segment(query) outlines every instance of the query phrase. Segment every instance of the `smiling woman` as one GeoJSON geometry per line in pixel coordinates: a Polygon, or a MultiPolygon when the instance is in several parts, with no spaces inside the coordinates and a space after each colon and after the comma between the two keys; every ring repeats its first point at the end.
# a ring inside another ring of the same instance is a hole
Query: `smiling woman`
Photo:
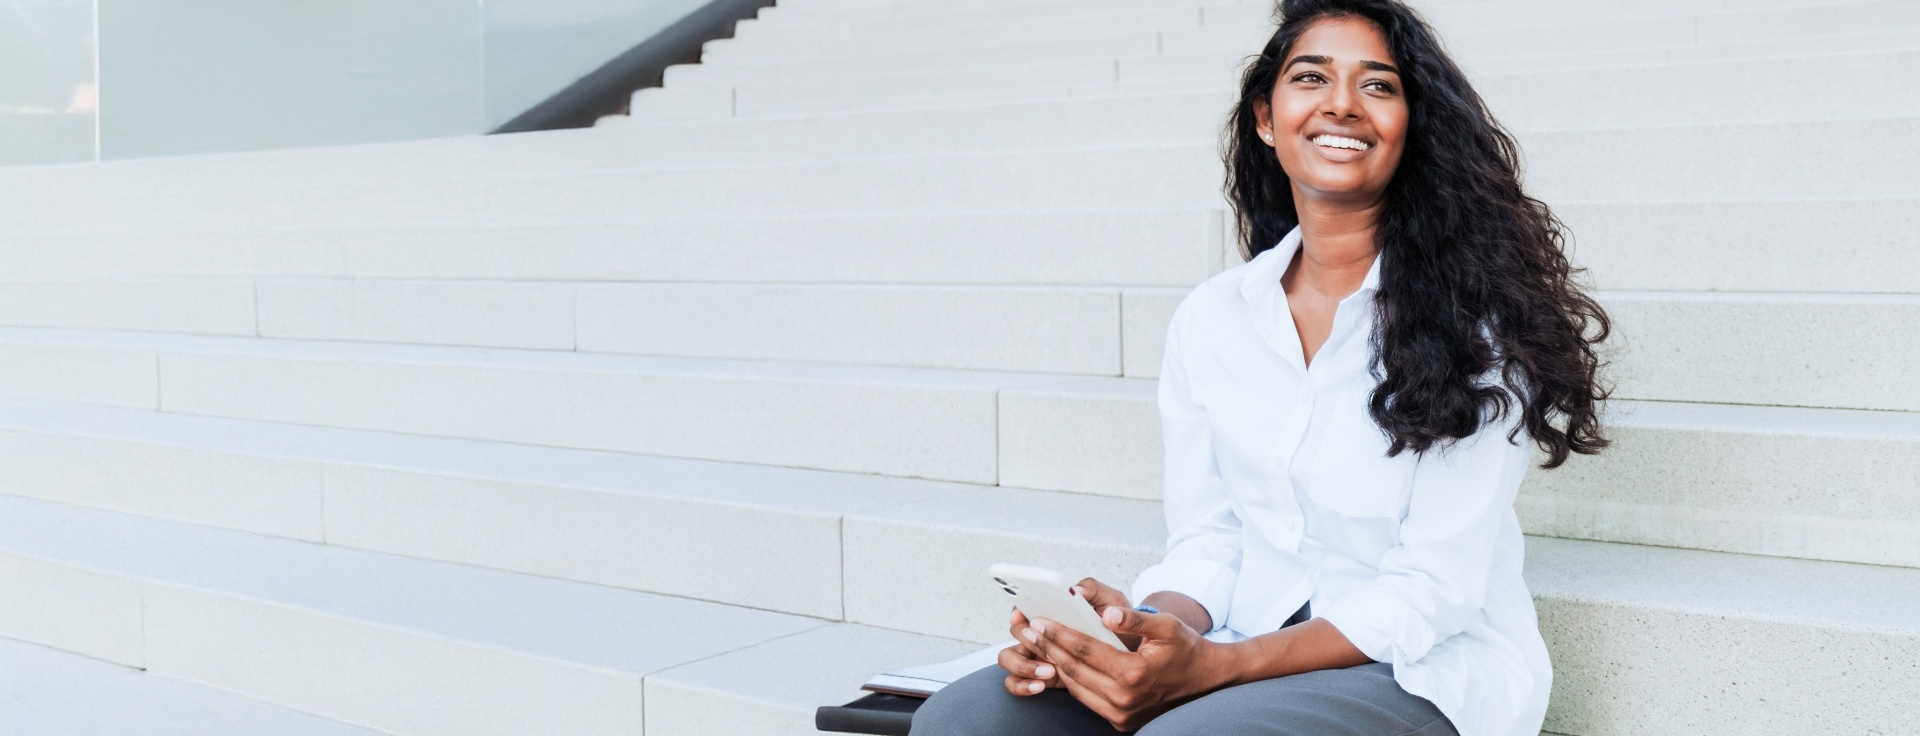
{"type": "Polygon", "coordinates": [[[1165,508],[1170,530],[1167,558],[1139,575],[1129,595],[1090,578],[1076,588],[1129,647],[1123,652],[1054,622],[1010,616],[1017,644],[1001,653],[998,666],[968,676],[932,697],[915,718],[913,734],[1271,734],[1301,736],[1527,735],[1539,733],[1553,676],[1521,569],[1524,549],[1512,502],[1537,448],[1549,469],[1605,446],[1595,408],[1604,397],[1595,345],[1607,335],[1608,317],[1575,284],[1557,219],[1521,189],[1516,149],[1422,19],[1397,0],[1286,0],[1279,30],[1249,67],[1227,131],[1228,186],[1249,262],[1210,279],[1181,303],[1169,329],[1158,394],[1166,451],[1165,508]]]}

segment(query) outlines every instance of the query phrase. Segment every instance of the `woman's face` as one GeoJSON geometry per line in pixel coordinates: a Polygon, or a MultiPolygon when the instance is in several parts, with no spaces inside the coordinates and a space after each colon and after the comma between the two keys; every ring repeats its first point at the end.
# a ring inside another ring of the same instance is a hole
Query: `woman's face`
{"type": "Polygon", "coordinates": [[[1369,21],[1347,18],[1319,20],[1301,35],[1287,54],[1267,105],[1255,104],[1262,139],[1274,149],[1299,198],[1369,204],[1378,200],[1395,172],[1403,151],[1409,113],[1401,79],[1383,36],[1369,21]]]}

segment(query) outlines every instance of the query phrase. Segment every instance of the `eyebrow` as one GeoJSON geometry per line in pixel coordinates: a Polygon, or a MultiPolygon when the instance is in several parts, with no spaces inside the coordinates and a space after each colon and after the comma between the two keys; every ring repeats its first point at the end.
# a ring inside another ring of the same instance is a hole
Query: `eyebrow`
{"type": "MultiPolygon", "coordinates": [[[[1331,65],[1332,61],[1330,57],[1318,55],[1303,55],[1294,57],[1283,66],[1282,73],[1296,64],[1302,63],[1326,65],[1331,65]]],[[[1371,70],[1401,74],[1398,69],[1386,63],[1369,60],[1360,62],[1363,68],[1371,70]]]]}

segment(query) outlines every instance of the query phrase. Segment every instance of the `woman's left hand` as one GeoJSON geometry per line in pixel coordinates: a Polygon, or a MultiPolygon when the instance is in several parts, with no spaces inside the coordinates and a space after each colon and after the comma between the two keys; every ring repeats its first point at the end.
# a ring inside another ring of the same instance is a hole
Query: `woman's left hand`
{"type": "Polygon", "coordinates": [[[1228,684],[1235,676],[1229,648],[1207,640],[1173,615],[1110,607],[1101,612],[1104,624],[1122,637],[1140,636],[1138,650],[1127,653],[1059,624],[1043,619],[1034,620],[1022,636],[1056,667],[1060,681],[1081,702],[1120,731],[1132,731],[1180,703],[1228,684]]]}

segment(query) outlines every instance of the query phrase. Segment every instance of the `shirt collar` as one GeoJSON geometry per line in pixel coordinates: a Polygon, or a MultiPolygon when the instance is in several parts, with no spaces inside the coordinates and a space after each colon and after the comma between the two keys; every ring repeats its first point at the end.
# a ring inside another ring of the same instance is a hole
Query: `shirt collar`
{"type": "MultiPolygon", "coordinates": [[[[1257,302],[1263,297],[1270,297],[1282,289],[1280,280],[1302,243],[1301,229],[1297,226],[1291,230],[1273,247],[1255,257],[1249,264],[1249,270],[1240,286],[1241,294],[1250,302],[1257,302]]],[[[1356,294],[1376,292],[1379,288],[1382,257],[1377,253],[1356,294]]]]}

